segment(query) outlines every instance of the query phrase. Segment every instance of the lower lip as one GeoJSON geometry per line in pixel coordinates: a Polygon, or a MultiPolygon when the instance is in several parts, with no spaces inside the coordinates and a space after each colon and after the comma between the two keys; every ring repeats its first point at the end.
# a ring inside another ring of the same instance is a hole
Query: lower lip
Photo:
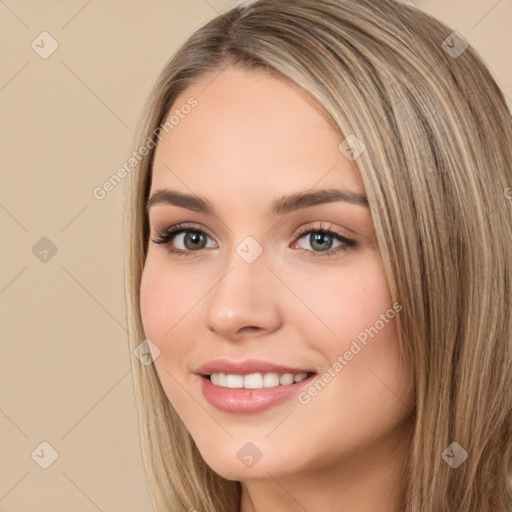
{"type": "Polygon", "coordinates": [[[305,379],[298,383],[283,386],[283,385],[268,388],[254,389],[249,389],[241,388],[235,389],[214,385],[207,376],[201,376],[201,384],[202,392],[208,402],[219,410],[230,413],[251,413],[263,411],[271,407],[282,403],[296,396],[302,387],[309,384],[316,374],[312,374],[305,379]]]}

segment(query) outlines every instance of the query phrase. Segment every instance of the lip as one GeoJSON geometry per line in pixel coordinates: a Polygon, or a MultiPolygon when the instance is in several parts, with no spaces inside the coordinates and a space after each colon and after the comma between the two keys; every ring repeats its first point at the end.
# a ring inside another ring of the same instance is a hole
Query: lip
{"type": "Polygon", "coordinates": [[[278,364],[263,360],[253,359],[249,359],[238,361],[234,361],[222,358],[210,361],[198,368],[195,373],[204,376],[213,373],[225,373],[243,375],[254,373],[268,373],[272,372],[279,373],[315,373],[313,369],[309,368],[301,368],[278,364]]]}
{"type": "Polygon", "coordinates": [[[297,368],[285,365],[275,364],[267,361],[251,359],[237,362],[224,359],[218,359],[209,362],[199,368],[196,372],[200,377],[202,393],[206,400],[214,407],[224,412],[231,413],[241,413],[246,414],[260,412],[287,401],[296,396],[303,387],[309,385],[316,375],[311,369],[297,368]],[[242,375],[254,373],[308,373],[308,377],[300,382],[284,386],[280,385],[275,387],[256,389],[234,388],[228,388],[215,385],[211,382],[208,376],[212,373],[228,373],[242,375]]]}

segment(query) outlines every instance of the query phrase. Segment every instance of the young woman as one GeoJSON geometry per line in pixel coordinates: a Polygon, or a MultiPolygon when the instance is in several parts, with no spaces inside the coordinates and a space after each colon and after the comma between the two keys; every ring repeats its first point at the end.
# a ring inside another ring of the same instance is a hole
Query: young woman
{"type": "Polygon", "coordinates": [[[481,59],[460,35],[416,8],[390,0],[260,0],[231,9],[195,32],[171,59],[158,78],[140,122],[134,148],[140,157],[132,173],[126,221],[126,270],[127,304],[143,456],[152,498],[157,512],[183,511],[504,512],[512,510],[512,199],[512,122],[503,96],[481,59]]]}

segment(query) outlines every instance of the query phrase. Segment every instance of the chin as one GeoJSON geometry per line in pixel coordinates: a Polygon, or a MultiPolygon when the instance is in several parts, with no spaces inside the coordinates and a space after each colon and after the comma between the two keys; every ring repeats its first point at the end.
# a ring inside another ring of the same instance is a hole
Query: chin
{"type": "Polygon", "coordinates": [[[232,440],[229,447],[223,447],[217,450],[206,449],[200,451],[203,458],[209,467],[216,473],[222,477],[229,480],[238,480],[267,479],[271,477],[283,476],[291,470],[289,463],[290,458],[282,455],[277,456],[276,451],[276,447],[270,448],[257,448],[258,442],[254,443],[237,440],[232,440]],[[287,459],[286,464],[281,459],[287,459]]]}

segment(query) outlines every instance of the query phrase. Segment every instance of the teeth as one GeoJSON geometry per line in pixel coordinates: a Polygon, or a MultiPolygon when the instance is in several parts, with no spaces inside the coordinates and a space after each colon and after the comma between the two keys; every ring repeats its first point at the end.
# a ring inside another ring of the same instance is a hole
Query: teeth
{"type": "Polygon", "coordinates": [[[294,380],[296,383],[301,381],[305,379],[307,377],[307,373],[302,373],[294,376],[294,380]]]}
{"type": "Polygon", "coordinates": [[[260,373],[255,373],[243,376],[243,387],[247,389],[258,389],[262,388],[264,384],[263,381],[263,375],[260,373]]]}
{"type": "Polygon", "coordinates": [[[231,388],[243,388],[244,386],[244,378],[242,375],[228,374],[226,376],[226,387],[231,388]]]}
{"type": "Polygon", "coordinates": [[[280,374],[274,373],[268,373],[263,376],[263,386],[266,387],[274,387],[278,386],[280,382],[279,375],[280,374]]]}
{"type": "Polygon", "coordinates": [[[287,373],[281,376],[279,380],[281,385],[288,385],[293,383],[294,382],[294,378],[293,374],[287,373]]]}
{"type": "Polygon", "coordinates": [[[308,374],[306,373],[294,374],[290,373],[280,374],[279,373],[254,373],[246,375],[229,374],[221,373],[212,373],[209,378],[214,385],[235,389],[258,389],[288,385],[300,382],[306,378],[308,374]]]}

